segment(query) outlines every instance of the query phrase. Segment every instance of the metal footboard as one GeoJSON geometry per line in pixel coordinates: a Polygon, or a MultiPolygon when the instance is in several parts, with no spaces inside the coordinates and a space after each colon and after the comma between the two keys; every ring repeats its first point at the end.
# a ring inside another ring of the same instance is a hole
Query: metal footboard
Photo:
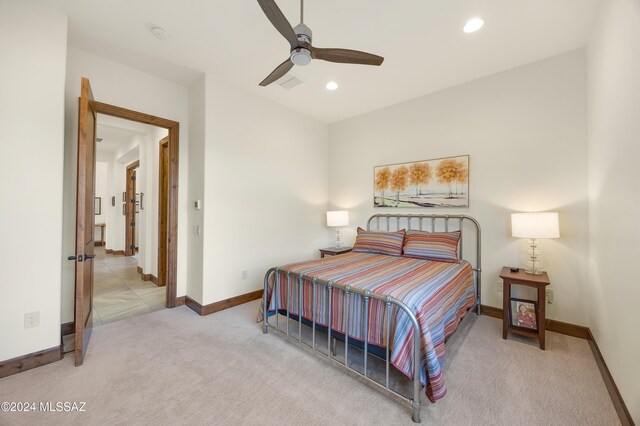
{"type": "Polygon", "coordinates": [[[392,305],[403,311],[411,322],[413,329],[413,394],[410,400],[412,408],[412,418],[414,422],[420,423],[420,394],[421,390],[420,375],[421,361],[420,357],[421,337],[417,319],[411,310],[401,301],[390,296],[382,296],[347,285],[342,285],[332,281],[327,281],[313,277],[288,271],[286,281],[287,301],[286,314],[287,320],[286,329],[282,330],[279,325],[278,303],[282,289],[280,274],[281,270],[277,268],[272,268],[267,271],[264,280],[264,295],[268,295],[270,275],[275,274],[275,281],[271,299],[275,298],[276,302],[275,326],[269,322],[267,297],[263,297],[263,333],[267,334],[270,328],[279,331],[294,340],[314,350],[315,352],[326,356],[337,364],[359,375],[370,382],[404,399],[405,397],[391,389],[389,381],[390,361],[390,349],[389,342],[392,305]],[[364,318],[369,318],[369,311],[370,299],[376,299],[384,302],[385,306],[386,341],[385,378],[384,386],[368,376],[367,371],[369,353],[368,349],[368,320],[363,321],[364,365],[363,374],[349,366],[349,299],[351,294],[358,294],[362,296],[364,318]],[[332,356],[332,293],[335,288],[344,291],[345,305],[345,327],[344,364],[332,356]],[[319,286],[324,288],[328,295],[327,314],[327,353],[320,351],[316,343],[316,327],[317,311],[316,296],[319,286]],[[313,287],[312,296],[312,344],[308,345],[302,338],[303,285],[305,280],[311,282],[313,287]],[[291,285],[298,285],[298,331],[297,336],[291,333],[289,323],[291,303],[291,285]]]}
{"type": "MultiPolygon", "coordinates": [[[[391,315],[393,307],[405,313],[413,328],[413,361],[412,396],[408,399],[412,409],[412,420],[420,424],[421,392],[420,372],[421,366],[421,335],[417,317],[402,301],[390,296],[378,295],[365,290],[277,268],[270,268],[264,276],[263,311],[263,333],[267,333],[272,328],[316,353],[325,356],[338,365],[366,380],[370,383],[406,401],[407,397],[390,388],[390,353],[391,315]],[[384,323],[386,327],[385,356],[385,381],[384,385],[370,378],[367,371],[369,352],[369,341],[368,334],[370,306],[371,298],[384,302],[384,323]],[[361,295],[364,319],[362,326],[364,367],[362,373],[349,366],[349,300],[354,294],[361,295]],[[333,331],[332,316],[333,312],[332,295],[335,288],[344,292],[344,363],[333,355],[333,331]],[[327,315],[327,331],[326,354],[320,350],[324,345],[316,344],[316,333],[318,313],[317,299],[318,289],[327,293],[326,311],[327,315]],[[304,341],[302,332],[304,287],[306,281],[312,288],[312,296],[311,345],[304,341]],[[297,333],[293,333],[290,328],[292,297],[291,288],[298,285],[297,317],[298,327],[297,333]],[[281,291],[286,291],[286,328],[280,329],[279,320],[281,307],[279,305],[281,291]],[[275,299],[275,326],[269,320],[267,300],[275,299]],[[274,275],[272,298],[268,298],[270,277],[274,275]],[[281,273],[286,273],[286,284],[281,283],[281,273]]],[[[471,309],[480,314],[481,298],[481,232],[479,222],[472,217],[463,215],[444,215],[380,214],[370,217],[367,223],[367,230],[392,231],[402,229],[428,231],[453,231],[460,230],[459,255],[464,258],[464,240],[469,228],[475,235],[475,252],[468,256],[474,273],[474,288],[476,296],[476,303],[471,309]],[[465,224],[470,224],[465,232],[465,224]]]]}

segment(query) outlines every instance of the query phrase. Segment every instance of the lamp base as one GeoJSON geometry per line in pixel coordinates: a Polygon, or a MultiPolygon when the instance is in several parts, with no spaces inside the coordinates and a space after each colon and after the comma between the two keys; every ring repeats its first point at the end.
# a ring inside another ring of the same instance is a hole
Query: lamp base
{"type": "Polygon", "coordinates": [[[342,248],[342,244],[341,240],[340,229],[338,226],[336,229],[336,241],[335,248],[340,249],[342,248]]]}
{"type": "Polygon", "coordinates": [[[533,275],[541,275],[545,272],[543,271],[538,269],[534,270],[530,269],[525,269],[525,273],[533,275]]]}

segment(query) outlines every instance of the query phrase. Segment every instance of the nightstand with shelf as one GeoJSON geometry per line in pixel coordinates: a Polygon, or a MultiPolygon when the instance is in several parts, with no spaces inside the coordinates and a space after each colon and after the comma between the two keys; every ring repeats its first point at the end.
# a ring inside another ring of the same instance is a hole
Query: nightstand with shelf
{"type": "Polygon", "coordinates": [[[339,255],[351,252],[353,248],[349,247],[329,247],[327,248],[319,249],[320,253],[322,259],[326,256],[332,256],[339,255]]]}
{"type": "Polygon", "coordinates": [[[545,350],[545,328],[546,320],[545,316],[546,298],[546,288],[550,283],[549,278],[546,272],[538,275],[529,274],[522,270],[516,272],[512,272],[509,267],[503,267],[499,277],[503,279],[503,339],[507,339],[508,333],[510,332],[524,336],[537,338],[541,349],[545,350]],[[524,327],[514,326],[511,321],[511,315],[512,309],[511,304],[511,300],[525,304],[537,304],[537,308],[535,315],[537,330],[524,327]],[[511,285],[514,284],[536,288],[537,292],[537,301],[529,301],[521,299],[511,299],[511,285]]]}

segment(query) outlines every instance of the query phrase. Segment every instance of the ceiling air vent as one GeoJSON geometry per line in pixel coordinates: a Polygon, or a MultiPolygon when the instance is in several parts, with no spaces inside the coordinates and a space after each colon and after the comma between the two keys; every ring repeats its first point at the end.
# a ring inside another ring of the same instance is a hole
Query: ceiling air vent
{"type": "Polygon", "coordinates": [[[301,79],[290,73],[286,73],[280,80],[279,78],[278,84],[283,88],[288,90],[293,88],[303,83],[301,79]]]}

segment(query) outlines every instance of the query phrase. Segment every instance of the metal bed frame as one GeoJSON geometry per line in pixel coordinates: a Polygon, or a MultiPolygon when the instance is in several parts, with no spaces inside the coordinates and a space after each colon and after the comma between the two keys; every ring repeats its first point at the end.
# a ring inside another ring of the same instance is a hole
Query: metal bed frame
{"type": "MultiPolygon", "coordinates": [[[[389,339],[390,332],[386,332],[385,386],[367,376],[368,338],[364,337],[364,367],[362,373],[348,365],[349,338],[349,296],[354,293],[361,295],[364,307],[363,336],[368,336],[369,299],[376,299],[385,303],[385,323],[389,331],[392,305],[405,312],[413,327],[413,377],[412,381],[413,393],[410,401],[412,409],[412,420],[417,423],[421,423],[420,414],[421,402],[420,363],[421,334],[416,316],[402,301],[392,297],[372,293],[368,290],[363,290],[331,281],[324,280],[302,274],[287,271],[286,276],[287,305],[286,314],[287,322],[285,331],[279,327],[279,310],[276,304],[275,326],[269,323],[267,300],[270,276],[276,273],[273,294],[278,301],[281,288],[280,269],[275,267],[268,270],[264,278],[263,315],[263,333],[267,334],[270,328],[274,329],[306,348],[329,359],[335,364],[360,377],[372,384],[406,401],[408,399],[389,387],[390,354],[389,339]],[[335,358],[335,341],[332,337],[331,317],[332,319],[332,292],[334,288],[344,291],[345,309],[344,363],[335,358]],[[328,293],[327,353],[320,351],[316,344],[316,302],[317,286],[323,286],[328,293]],[[313,287],[312,312],[312,345],[303,341],[302,328],[303,284],[305,280],[310,281],[313,287]],[[291,285],[298,284],[298,331],[297,336],[291,333],[289,323],[290,315],[291,285]]],[[[405,221],[407,230],[422,230],[437,231],[436,226],[440,220],[444,223],[444,232],[450,231],[450,222],[457,222],[457,227],[451,231],[460,230],[459,253],[463,259],[464,223],[469,222],[476,234],[475,262],[472,263],[476,303],[467,312],[475,310],[480,316],[481,296],[481,230],[478,222],[475,218],[465,215],[377,214],[370,217],[367,223],[367,229],[372,230],[372,222],[376,222],[376,230],[391,231],[392,219],[395,219],[396,231],[405,221]],[[430,222],[429,230],[424,227],[424,222],[430,222]]]]}

